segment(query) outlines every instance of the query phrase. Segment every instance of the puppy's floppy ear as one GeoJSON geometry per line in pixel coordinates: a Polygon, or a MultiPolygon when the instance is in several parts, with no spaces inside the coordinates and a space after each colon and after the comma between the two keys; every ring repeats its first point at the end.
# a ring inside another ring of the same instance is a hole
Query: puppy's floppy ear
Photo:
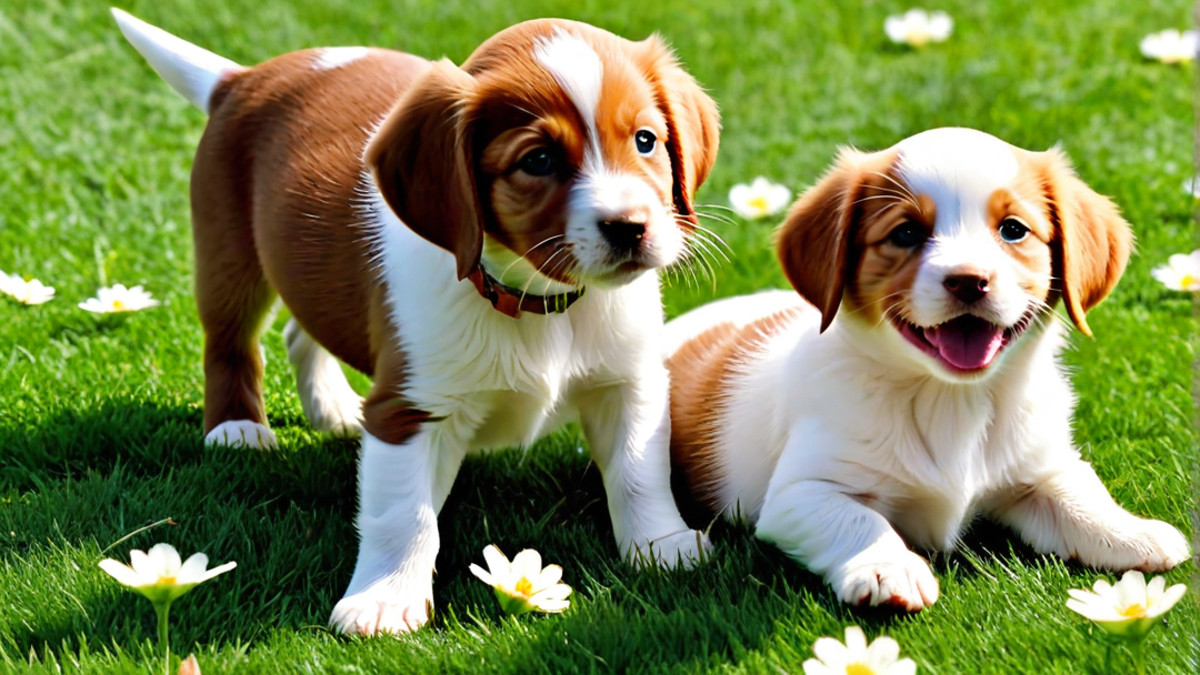
{"type": "Polygon", "coordinates": [[[476,80],[446,59],[435,63],[417,79],[397,103],[367,147],[365,159],[384,198],[400,220],[420,236],[455,255],[459,280],[468,275],[479,262],[483,240],[483,218],[475,178],[473,150],[469,131],[471,111],[477,86],[476,80]]]}
{"type": "Polygon", "coordinates": [[[820,311],[822,316],[821,331],[826,331],[836,314],[842,299],[847,272],[856,256],[853,250],[859,215],[858,201],[864,186],[864,165],[868,156],[852,149],[843,149],[835,163],[817,185],[809,189],[794,202],[776,236],[777,253],[786,276],[801,296],[820,311]]]}
{"type": "Polygon", "coordinates": [[[638,44],[645,50],[646,73],[655,90],[659,105],[666,119],[668,130],[666,147],[670,157],[673,175],[673,199],[676,211],[694,224],[699,224],[692,202],[694,193],[706,179],[716,160],[719,143],[720,119],[716,103],[707,95],[694,78],[683,69],[672,51],[661,37],[655,34],[638,44]]]}
{"type": "Polygon", "coordinates": [[[1067,313],[1082,333],[1088,336],[1092,334],[1084,316],[1111,292],[1124,270],[1133,246],[1133,236],[1130,226],[1121,216],[1116,206],[1107,198],[1095,192],[1076,176],[1063,152],[1053,149],[1041,154],[1043,160],[1042,183],[1049,213],[1055,228],[1054,255],[1054,278],[1058,279],[1067,313]]]}

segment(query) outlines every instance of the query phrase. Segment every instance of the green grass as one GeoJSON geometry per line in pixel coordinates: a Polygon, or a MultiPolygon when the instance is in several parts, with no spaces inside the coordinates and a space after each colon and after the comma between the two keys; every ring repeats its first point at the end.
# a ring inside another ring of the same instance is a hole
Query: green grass
{"type": "MultiPolygon", "coordinates": [[[[175,652],[196,651],[205,673],[532,673],[536,672],[799,673],[814,640],[852,622],[895,637],[925,673],[1100,673],[1105,649],[1095,630],[1063,608],[1066,588],[1090,586],[1095,572],[1031,554],[1000,529],[978,526],[963,551],[935,562],[943,598],[916,617],[854,612],[840,605],[818,579],[741,528],[716,526],[713,562],[692,573],[639,575],[618,563],[599,478],[570,429],[526,452],[508,451],[468,461],[444,512],[434,625],[412,637],[363,640],[334,636],[323,625],[352,573],[355,443],[315,435],[304,423],[277,329],[268,335],[267,409],[282,446],[270,453],[203,448],[201,338],[192,298],[186,176],[205,120],[156,77],[119,35],[100,0],[6,0],[0,8],[0,269],[38,277],[58,288],[59,300],[35,309],[0,301],[0,672],[145,673],[159,669],[150,604],[118,587],[95,563],[162,540],[239,567],[178,601],[172,614],[175,652]],[[532,545],[563,567],[576,592],[572,609],[562,616],[507,619],[466,567],[490,541],[510,552],[532,545]],[[140,314],[101,321],[74,308],[104,282],[144,283],[165,305],[140,314]],[[108,548],[130,531],[170,516],[174,521],[108,548]]],[[[1191,70],[1142,62],[1136,44],[1145,33],[1188,22],[1184,0],[939,1],[957,21],[951,42],[914,53],[885,43],[882,20],[908,3],[758,0],[746,2],[555,0],[324,1],[138,0],[126,10],[245,64],[300,47],[367,43],[460,60],[491,33],[527,17],[562,16],[589,21],[631,38],[661,31],[724,108],[721,158],[699,200],[720,205],[731,185],[762,173],[799,190],[815,181],[840,144],[877,149],[928,127],[975,126],[1032,150],[1061,143],[1089,184],[1116,199],[1136,229],[1140,247],[1116,293],[1089,318],[1097,338],[1076,338],[1067,358],[1079,397],[1075,438],[1121,505],[1188,529],[1195,515],[1197,462],[1191,394],[1194,320],[1190,298],[1162,289],[1148,273],[1170,253],[1193,249],[1192,202],[1179,185],[1191,172],[1191,70]]],[[[715,226],[736,253],[710,286],[667,290],[671,315],[717,297],[785,283],[769,248],[772,221],[715,226]]],[[[1149,642],[1153,673],[1196,673],[1200,614],[1200,579],[1149,642]]],[[[1196,573],[1193,562],[1167,576],[1177,583],[1196,573]]]]}

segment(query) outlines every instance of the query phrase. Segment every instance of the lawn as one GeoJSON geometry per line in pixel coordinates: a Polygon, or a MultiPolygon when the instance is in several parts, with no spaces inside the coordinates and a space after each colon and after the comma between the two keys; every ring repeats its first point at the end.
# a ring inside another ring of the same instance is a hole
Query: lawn
{"type": "MultiPolygon", "coordinates": [[[[150,606],[103,574],[96,562],[162,541],[239,566],[175,603],[172,614],[174,652],[196,652],[205,673],[799,673],[815,639],[853,623],[895,638],[925,673],[1100,673],[1106,645],[1095,629],[1063,607],[1067,589],[1090,586],[1097,573],[1033,554],[1000,529],[980,523],[959,553],[934,561],[943,597],[932,609],[913,617],[848,610],[812,575],[741,528],[717,525],[711,563],[686,574],[636,573],[618,562],[599,478],[571,428],[527,451],[511,450],[468,461],[443,512],[434,625],[406,638],[348,639],[324,626],[354,567],[355,442],[316,435],[304,421],[277,324],[267,336],[267,411],[282,445],[269,453],[202,446],[201,336],[192,296],[187,180],[204,117],[163,84],[120,37],[101,0],[5,0],[0,6],[0,269],[36,277],[58,288],[58,300],[31,309],[0,298],[0,672],[145,673],[160,667],[150,606]],[[467,567],[493,541],[509,553],[532,546],[563,567],[577,594],[564,616],[506,618],[467,567]],[[164,305],[142,313],[100,320],[74,307],[103,283],[144,284],[164,305]]],[[[1079,397],[1075,439],[1121,505],[1188,529],[1195,523],[1197,459],[1191,368],[1196,348],[1192,299],[1159,286],[1149,273],[1171,253],[1195,249],[1191,198],[1180,185],[1191,174],[1193,68],[1149,63],[1137,53],[1142,35],[1190,21],[1184,0],[937,1],[957,21],[950,41],[916,52],[887,43],[882,20],[908,6],[897,1],[505,0],[128,0],[125,10],[244,64],[310,45],[372,44],[461,61],[487,36],[517,21],[546,15],[582,19],[634,39],[659,30],[723,107],[721,157],[699,201],[723,205],[730,186],[762,174],[800,190],[814,182],[841,144],[878,149],[928,127],[975,126],[1030,150],[1061,144],[1087,182],[1122,206],[1140,246],[1115,294],[1089,317],[1095,339],[1074,336],[1067,356],[1079,397]]],[[[775,221],[711,223],[734,252],[708,282],[674,282],[665,294],[671,316],[719,296],[786,284],[769,247],[775,221]]],[[[1195,673],[1200,649],[1200,583],[1194,560],[1167,577],[1194,586],[1148,645],[1153,673],[1195,673]]],[[[1129,672],[1128,653],[1117,652],[1118,672],[1129,672]]]]}

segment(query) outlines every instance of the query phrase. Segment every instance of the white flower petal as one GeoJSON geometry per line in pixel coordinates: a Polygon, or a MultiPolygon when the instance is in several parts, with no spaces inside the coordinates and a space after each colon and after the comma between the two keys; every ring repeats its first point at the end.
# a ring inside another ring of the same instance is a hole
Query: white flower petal
{"type": "Polygon", "coordinates": [[[874,669],[880,672],[886,672],[891,665],[897,662],[900,652],[900,647],[897,641],[887,636],[881,636],[872,642],[866,649],[866,663],[874,669]]]}
{"type": "Polygon", "coordinates": [[[1146,584],[1143,573],[1137,570],[1128,570],[1114,587],[1122,608],[1126,608],[1135,604],[1145,606],[1147,597],[1146,584]]]}
{"type": "Polygon", "coordinates": [[[1194,274],[1200,272],[1200,268],[1191,254],[1176,253],[1171,255],[1168,259],[1168,264],[1171,269],[1177,272],[1194,274]]]}
{"type": "Polygon", "coordinates": [[[509,561],[499,549],[494,545],[488,545],[483,552],[485,560],[492,575],[498,580],[507,580],[512,574],[511,565],[509,561]]]}
{"type": "Polygon", "coordinates": [[[562,568],[557,565],[547,565],[535,578],[529,579],[532,583],[534,592],[536,593],[554,586],[561,580],[563,572],[562,568]]]}
{"type": "Polygon", "coordinates": [[[1163,596],[1166,581],[1165,577],[1157,576],[1150,580],[1151,581],[1147,584],[1146,593],[1147,607],[1154,607],[1160,601],[1163,596]]]}
{"type": "Polygon", "coordinates": [[[828,637],[822,637],[815,641],[813,648],[814,655],[826,666],[835,670],[844,669],[850,661],[851,655],[845,644],[834,638],[828,637]]]}
{"type": "Polygon", "coordinates": [[[135,549],[130,552],[131,567],[144,579],[148,579],[152,580],[157,579],[158,575],[157,570],[153,569],[153,565],[148,555],[144,552],[140,550],[135,549]]]}
{"type": "Polygon", "coordinates": [[[499,582],[490,573],[472,562],[469,567],[469,571],[486,584],[493,587],[497,586],[499,582]]]}
{"type": "Polygon", "coordinates": [[[228,562],[210,569],[197,581],[194,583],[201,583],[209,580],[219,575],[236,568],[237,564],[235,561],[228,562]]]}
{"type": "Polygon", "coordinates": [[[1092,621],[1099,622],[1105,622],[1122,621],[1126,619],[1110,604],[1104,604],[1084,602],[1076,599],[1071,599],[1066,602],[1066,606],[1073,611],[1092,621]]]}
{"type": "Polygon", "coordinates": [[[1186,591],[1186,585],[1182,584],[1178,584],[1166,589],[1156,603],[1152,606],[1148,616],[1157,617],[1168,611],[1182,598],[1186,591]]]}
{"type": "Polygon", "coordinates": [[[542,562],[540,554],[536,550],[530,549],[524,549],[515,556],[512,562],[512,566],[514,575],[518,580],[522,577],[531,581],[539,576],[542,570],[542,562]]]}
{"type": "Polygon", "coordinates": [[[550,600],[534,605],[537,610],[548,613],[560,613],[569,607],[569,602],[565,600],[550,600]]]}
{"type": "Polygon", "coordinates": [[[99,564],[100,567],[120,583],[126,586],[135,588],[141,585],[142,578],[131,568],[113,559],[104,559],[99,564]]]}
{"type": "Polygon", "coordinates": [[[1111,602],[1116,599],[1116,594],[1111,584],[1105,579],[1099,579],[1094,583],[1093,588],[1095,594],[1102,598],[1111,602]]]}
{"type": "Polygon", "coordinates": [[[571,587],[565,584],[557,584],[533,595],[530,599],[531,604],[538,604],[543,601],[551,600],[555,601],[564,599],[570,596],[572,592],[571,587]]]}
{"type": "Polygon", "coordinates": [[[942,11],[936,11],[931,15],[929,23],[929,31],[936,41],[944,41],[949,37],[953,29],[953,21],[948,14],[942,11]]]}
{"type": "Polygon", "coordinates": [[[791,199],[791,190],[785,186],[776,184],[772,186],[769,191],[768,202],[769,208],[772,213],[777,213],[788,205],[791,199]]]}
{"type": "Polygon", "coordinates": [[[151,568],[161,577],[178,577],[181,566],[181,561],[179,553],[172,545],[165,543],[160,543],[153,546],[148,553],[151,563],[151,568]]]}
{"type": "Polygon", "coordinates": [[[844,631],[845,637],[845,643],[850,655],[851,660],[865,660],[868,646],[866,636],[863,630],[857,626],[847,626],[844,631]]]}
{"type": "Polygon", "coordinates": [[[208,562],[208,558],[206,554],[198,552],[189,557],[182,565],[178,575],[178,583],[199,583],[204,580],[206,570],[208,562]]]}
{"type": "Polygon", "coordinates": [[[893,16],[886,18],[884,26],[886,35],[893,42],[902,44],[906,42],[907,32],[907,27],[904,22],[904,18],[893,16]]]}
{"type": "Polygon", "coordinates": [[[885,675],[915,675],[917,668],[916,663],[910,658],[903,658],[892,665],[889,669],[885,671],[885,675]]]}

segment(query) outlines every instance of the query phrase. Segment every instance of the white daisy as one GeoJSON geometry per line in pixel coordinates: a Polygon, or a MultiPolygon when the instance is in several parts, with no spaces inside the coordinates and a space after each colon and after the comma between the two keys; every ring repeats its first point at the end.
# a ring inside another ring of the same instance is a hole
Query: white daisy
{"type": "Polygon", "coordinates": [[[208,557],[203,553],[195,553],[183,563],[175,548],[169,544],[160,543],[153,546],[148,553],[133,549],[130,554],[131,564],[127,565],[113,559],[106,559],[98,563],[100,567],[122,584],[142,594],[156,604],[168,604],[197,585],[236,567],[236,562],[229,562],[207,571],[208,557]]]}
{"type": "Polygon", "coordinates": [[[54,298],[55,291],[53,287],[45,286],[41,281],[34,279],[27,279],[15,274],[9,275],[0,270],[0,292],[13,298],[18,302],[28,305],[38,305],[43,304],[54,298]]]}
{"type": "Polygon", "coordinates": [[[928,12],[922,9],[911,9],[902,15],[890,16],[885,20],[885,32],[892,42],[919,48],[931,42],[944,42],[953,31],[953,21],[949,15],[943,11],[928,12]]]}
{"type": "Polygon", "coordinates": [[[83,310],[99,314],[130,312],[137,311],[159,305],[159,301],[152,298],[151,294],[138,285],[128,289],[123,284],[116,284],[111,287],[103,287],[98,290],[96,298],[91,298],[78,305],[83,310]]]}
{"type": "Polygon", "coordinates": [[[477,565],[471,563],[469,571],[493,588],[497,598],[506,613],[521,614],[531,611],[558,613],[563,611],[570,605],[566,598],[573,592],[568,585],[561,583],[562,569],[556,565],[549,565],[543,568],[540,553],[529,548],[520,552],[510,562],[495,545],[489,545],[482,551],[489,569],[485,570],[477,565]]]}
{"type": "Polygon", "coordinates": [[[1154,268],[1151,273],[1156,279],[1172,290],[1189,291],[1200,291],[1200,249],[1189,254],[1175,254],[1170,256],[1167,264],[1154,268]]]}
{"type": "Polygon", "coordinates": [[[1187,587],[1181,583],[1166,589],[1164,576],[1155,577],[1147,584],[1142,572],[1133,570],[1125,573],[1117,584],[1111,585],[1104,579],[1097,580],[1092,588],[1094,592],[1072,589],[1068,591],[1071,599],[1067,601],[1067,607],[1094,622],[1114,635],[1135,639],[1143,638],[1154,626],[1162,615],[1173,607],[1185,593],[1187,587]]]}
{"type": "Polygon", "coordinates": [[[755,219],[774,215],[785,209],[791,198],[791,192],[786,186],[775,184],[766,178],[759,176],[749,184],[736,184],[729,193],[729,201],[734,211],[740,216],[747,219],[755,219]]]}
{"type": "Polygon", "coordinates": [[[1196,56],[1198,47],[1198,38],[1196,30],[1181,31],[1174,29],[1168,29],[1147,35],[1140,43],[1140,51],[1146,58],[1170,64],[1192,61],[1196,56]]]}
{"type": "Polygon", "coordinates": [[[916,663],[910,658],[899,659],[900,647],[894,639],[884,636],[878,638],[868,645],[864,632],[858,626],[845,627],[845,644],[831,637],[821,637],[814,643],[813,650],[816,659],[809,659],[803,663],[804,675],[911,675],[916,672],[916,663]]]}

